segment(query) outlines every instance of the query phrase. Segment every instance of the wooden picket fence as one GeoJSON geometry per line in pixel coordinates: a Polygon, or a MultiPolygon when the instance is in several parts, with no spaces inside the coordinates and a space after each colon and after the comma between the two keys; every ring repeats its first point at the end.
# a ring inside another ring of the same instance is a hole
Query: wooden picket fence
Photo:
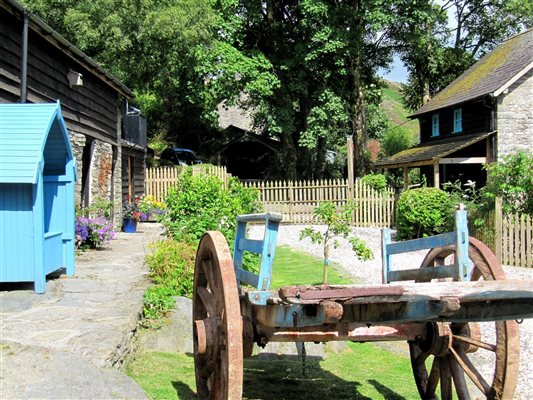
{"type": "Polygon", "coordinates": [[[496,247],[496,253],[500,252],[501,263],[505,265],[511,265],[533,268],[533,218],[528,215],[516,215],[504,215],[501,222],[501,231],[495,240],[499,240],[500,248],[496,247]]]}
{"type": "Polygon", "coordinates": [[[485,243],[496,255],[500,260],[501,264],[533,268],[533,216],[514,214],[504,215],[498,200],[495,210],[490,211],[484,218],[484,223],[482,227],[470,227],[470,234],[485,243]]]}
{"type": "MultiPolygon", "coordinates": [[[[183,172],[184,168],[180,166],[168,166],[166,167],[146,168],[145,191],[145,196],[153,196],[156,201],[163,202],[168,193],[170,188],[177,185],[180,176],[183,172]]],[[[200,164],[188,167],[192,171],[192,175],[195,176],[202,174],[213,175],[219,177],[226,186],[231,174],[228,174],[225,167],[216,166],[208,164],[200,164]]]]}
{"type": "Polygon", "coordinates": [[[362,227],[390,227],[394,222],[394,189],[388,188],[382,192],[375,190],[360,180],[355,180],[353,196],[349,195],[347,179],[337,179],[335,180],[293,181],[266,181],[245,183],[245,187],[253,187],[259,190],[259,199],[264,208],[265,212],[277,212],[282,214],[284,222],[296,224],[307,224],[316,222],[313,218],[313,211],[318,204],[325,201],[332,202],[339,206],[346,204],[348,200],[353,200],[357,206],[353,216],[352,225],[362,227]]]}
{"type": "MultiPolygon", "coordinates": [[[[354,185],[353,196],[350,196],[346,178],[337,180],[303,181],[271,181],[245,182],[244,186],[258,189],[261,202],[265,212],[278,212],[284,215],[283,221],[288,223],[303,224],[313,223],[313,209],[321,202],[330,201],[340,206],[346,203],[351,198],[357,205],[353,218],[353,225],[363,227],[391,227],[394,223],[394,204],[395,198],[393,189],[389,188],[380,193],[357,179],[354,185]]],[[[157,201],[163,201],[171,187],[177,184],[183,169],[179,167],[158,167],[147,169],[145,194],[153,196],[157,201]]],[[[227,173],[225,168],[209,165],[197,165],[192,167],[193,175],[207,174],[219,176],[226,185],[231,175],[227,173]]]]}

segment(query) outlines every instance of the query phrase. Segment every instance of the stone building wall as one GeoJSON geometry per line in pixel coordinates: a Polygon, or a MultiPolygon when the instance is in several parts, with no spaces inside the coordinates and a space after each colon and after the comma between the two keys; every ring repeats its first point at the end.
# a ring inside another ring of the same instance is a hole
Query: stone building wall
{"type": "Polygon", "coordinates": [[[115,154],[113,170],[113,194],[114,200],[113,219],[113,223],[115,230],[120,231],[122,224],[122,204],[123,200],[122,195],[122,150],[121,146],[116,146],[115,149],[116,154],[115,154]]]}
{"type": "Polygon", "coordinates": [[[111,199],[111,189],[113,165],[113,151],[112,146],[113,145],[96,140],[93,153],[92,152],[90,179],[90,203],[97,199],[111,199]]]}
{"type": "MultiPolygon", "coordinates": [[[[114,205],[112,215],[112,221],[116,230],[120,230],[122,222],[122,181],[121,160],[122,154],[120,146],[115,146],[95,139],[91,156],[89,175],[89,204],[98,199],[104,199],[113,201],[114,205]]],[[[73,132],[69,132],[72,149],[76,163],[78,178],[75,187],[75,204],[78,209],[83,204],[82,181],[87,178],[83,175],[83,157],[84,149],[87,143],[87,139],[85,135],[73,132]]]]}
{"type": "Polygon", "coordinates": [[[505,155],[513,153],[518,150],[533,149],[533,70],[531,70],[511,86],[506,94],[502,94],[498,99],[497,120],[497,155],[499,159],[505,155]]]}
{"type": "Polygon", "coordinates": [[[75,185],[75,205],[78,209],[82,203],[81,199],[82,197],[81,193],[82,187],[82,170],[83,162],[82,160],[84,147],[86,143],[86,139],[85,135],[69,131],[69,135],[73,152],[76,164],[77,172],[77,181],[75,185]]]}

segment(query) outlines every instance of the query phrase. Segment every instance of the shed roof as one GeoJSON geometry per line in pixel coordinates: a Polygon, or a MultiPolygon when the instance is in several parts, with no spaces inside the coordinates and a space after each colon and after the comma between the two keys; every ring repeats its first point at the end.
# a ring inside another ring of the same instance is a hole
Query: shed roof
{"type": "Polygon", "coordinates": [[[426,142],[400,152],[392,156],[374,163],[373,165],[380,168],[390,168],[409,167],[433,164],[437,160],[473,144],[485,139],[495,132],[485,133],[453,137],[447,139],[436,141],[426,142]]]}
{"type": "Polygon", "coordinates": [[[65,168],[66,163],[73,159],[73,155],[64,121],[61,114],[61,109],[59,103],[21,104],[0,104],[0,183],[23,183],[36,184],[40,173],[46,168],[52,174],[65,168]],[[44,165],[45,157],[47,161],[47,166],[44,165]]]}
{"type": "Polygon", "coordinates": [[[518,79],[533,68],[533,28],[514,36],[503,42],[493,50],[482,58],[418,110],[410,116],[413,117],[457,104],[483,97],[487,95],[498,96],[507,88],[518,79]]]}

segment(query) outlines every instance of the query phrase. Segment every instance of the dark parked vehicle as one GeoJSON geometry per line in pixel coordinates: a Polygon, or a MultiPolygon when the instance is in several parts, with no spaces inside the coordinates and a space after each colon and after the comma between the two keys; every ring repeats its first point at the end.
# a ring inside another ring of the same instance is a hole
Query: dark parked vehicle
{"type": "Polygon", "coordinates": [[[175,165],[190,165],[201,164],[202,162],[195,154],[192,150],[183,148],[167,148],[162,152],[160,159],[175,165]]]}

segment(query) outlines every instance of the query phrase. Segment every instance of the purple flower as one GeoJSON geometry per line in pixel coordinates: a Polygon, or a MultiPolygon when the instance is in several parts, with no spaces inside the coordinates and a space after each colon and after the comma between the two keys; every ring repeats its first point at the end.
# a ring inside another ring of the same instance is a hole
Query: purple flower
{"type": "Polygon", "coordinates": [[[77,217],[75,223],[76,247],[86,247],[95,248],[109,243],[110,240],[114,238],[115,234],[113,228],[113,224],[103,217],[92,218],[82,217],[77,217]]]}

